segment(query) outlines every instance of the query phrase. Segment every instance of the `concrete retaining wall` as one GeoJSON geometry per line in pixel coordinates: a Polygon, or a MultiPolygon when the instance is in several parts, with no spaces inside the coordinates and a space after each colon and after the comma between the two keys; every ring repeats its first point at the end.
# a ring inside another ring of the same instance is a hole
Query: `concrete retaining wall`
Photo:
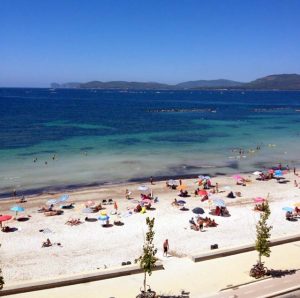
{"type": "MultiPolygon", "coordinates": [[[[94,273],[78,275],[70,276],[69,277],[53,279],[48,281],[44,281],[28,283],[12,286],[4,286],[3,290],[0,290],[0,296],[4,296],[9,295],[21,293],[41,290],[72,285],[80,283],[84,283],[106,279],[114,278],[124,276],[135,274],[143,272],[138,265],[128,265],[121,268],[103,270],[98,273],[94,273]]],[[[160,270],[164,268],[161,262],[157,262],[156,270],[160,270]]]]}

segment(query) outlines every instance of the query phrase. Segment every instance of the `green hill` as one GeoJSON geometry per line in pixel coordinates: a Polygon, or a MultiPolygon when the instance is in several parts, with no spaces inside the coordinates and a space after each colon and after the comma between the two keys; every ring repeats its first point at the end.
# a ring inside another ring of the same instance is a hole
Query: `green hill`
{"type": "Polygon", "coordinates": [[[272,75],[257,79],[257,80],[253,81],[242,86],[243,88],[250,89],[258,89],[271,90],[275,89],[282,90],[300,90],[300,75],[296,74],[280,74],[278,75],[272,75]]]}

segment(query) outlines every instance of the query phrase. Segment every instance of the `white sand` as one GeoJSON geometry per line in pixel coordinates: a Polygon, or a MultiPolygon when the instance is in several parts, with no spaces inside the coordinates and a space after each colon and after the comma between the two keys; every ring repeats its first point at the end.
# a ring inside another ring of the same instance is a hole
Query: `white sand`
{"type": "MultiPolygon", "coordinates": [[[[270,192],[271,217],[269,223],[273,225],[272,238],[296,234],[299,232],[299,222],[290,222],[285,220],[284,206],[293,206],[293,203],[300,201],[300,190],[294,187],[293,182],[295,177],[292,173],[285,176],[291,181],[286,184],[279,184],[275,180],[267,181],[255,181],[255,176],[251,176],[252,182],[245,187],[235,185],[233,179],[229,177],[218,177],[213,179],[213,183],[218,182],[220,187],[227,185],[232,186],[233,191],[242,191],[242,198],[236,199],[225,199],[232,217],[213,217],[219,225],[215,228],[206,228],[203,233],[190,230],[188,221],[193,215],[191,211],[194,207],[200,206],[204,208],[208,217],[208,203],[200,201],[199,197],[184,198],[190,211],[181,211],[171,205],[178,192],[166,189],[164,181],[153,185],[154,195],[159,197],[159,203],[155,204],[156,211],[149,211],[145,214],[134,214],[129,217],[123,218],[124,226],[114,226],[110,228],[103,228],[99,222],[84,223],[79,226],[70,226],[63,224],[71,217],[79,217],[83,220],[86,215],[81,213],[82,208],[78,207],[72,210],[66,210],[63,216],[46,217],[42,214],[36,212],[38,206],[48,198],[42,197],[34,198],[24,205],[26,209],[25,214],[32,214],[30,220],[26,222],[10,221],[7,225],[20,229],[12,233],[1,233],[1,261],[6,284],[18,283],[22,281],[36,280],[97,270],[99,268],[119,266],[121,262],[129,260],[133,262],[141,252],[144,234],[146,230],[145,221],[146,216],[155,217],[155,244],[161,252],[163,240],[169,238],[170,248],[173,255],[181,257],[210,250],[210,244],[217,243],[221,249],[255,242],[255,225],[259,216],[259,212],[254,212],[252,199],[257,196],[266,197],[270,192]],[[53,242],[60,242],[63,247],[41,248],[41,244],[48,238],[53,242]],[[44,234],[38,231],[45,228],[49,229],[54,232],[50,234],[44,234]]],[[[80,206],[80,201],[97,200],[104,198],[113,198],[117,200],[120,211],[126,211],[127,207],[133,208],[136,204],[123,198],[126,186],[111,186],[106,188],[81,191],[70,193],[71,201],[76,201],[76,206],[80,206]]],[[[13,202],[0,202],[0,213],[5,214],[13,202]]],[[[133,191],[133,196],[138,200],[139,194],[136,184],[132,184],[126,187],[133,191]]],[[[184,181],[188,186],[188,191],[192,191],[196,188],[195,180],[184,181]]],[[[225,197],[228,191],[217,195],[221,198],[225,197]]],[[[113,209],[112,205],[107,207],[108,214],[113,209]]],[[[90,217],[98,217],[98,214],[91,214],[90,217]]]]}

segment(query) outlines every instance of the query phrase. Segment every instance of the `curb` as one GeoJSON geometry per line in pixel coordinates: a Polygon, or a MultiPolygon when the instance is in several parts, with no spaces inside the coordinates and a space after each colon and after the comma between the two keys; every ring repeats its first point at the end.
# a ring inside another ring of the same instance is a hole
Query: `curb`
{"type": "Polygon", "coordinates": [[[273,293],[268,295],[269,296],[265,296],[265,298],[271,298],[281,296],[281,295],[291,293],[297,290],[300,290],[300,285],[298,285],[293,287],[292,287],[279,291],[273,293]]]}

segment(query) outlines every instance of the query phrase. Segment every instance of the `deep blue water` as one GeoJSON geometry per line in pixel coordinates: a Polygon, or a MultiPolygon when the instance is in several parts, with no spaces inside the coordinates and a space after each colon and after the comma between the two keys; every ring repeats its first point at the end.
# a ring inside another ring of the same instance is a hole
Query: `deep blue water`
{"type": "MultiPolygon", "coordinates": [[[[231,91],[132,91],[49,89],[25,89],[3,88],[0,91],[0,171],[9,173],[9,178],[21,169],[35,171],[40,178],[39,186],[49,186],[59,183],[53,178],[49,179],[49,175],[55,176],[56,166],[32,170],[31,165],[33,157],[47,159],[54,154],[64,157],[66,168],[71,164],[72,157],[83,151],[96,160],[101,158],[105,170],[110,159],[109,173],[104,174],[105,179],[100,175],[92,174],[96,169],[87,174],[89,181],[126,180],[124,170],[115,166],[121,162],[134,162],[134,154],[140,157],[144,156],[148,161],[133,169],[130,177],[145,175],[167,175],[178,166],[184,165],[188,167],[193,165],[193,161],[197,155],[197,166],[208,161],[215,155],[218,162],[224,162],[230,158],[232,148],[241,148],[249,150],[259,145],[266,149],[271,144],[275,144],[273,152],[262,151],[261,156],[271,156],[284,162],[290,160],[297,161],[296,154],[289,144],[299,144],[300,125],[300,92],[231,91]],[[155,168],[146,168],[148,163],[156,164],[155,168]],[[288,156],[283,154],[287,149],[291,151],[288,156]],[[115,172],[123,172],[119,176],[115,172]]],[[[5,174],[0,188],[7,189],[18,183],[18,187],[35,188],[25,177],[18,178],[18,182],[8,182],[5,174]]],[[[75,178],[72,173],[63,183],[72,184],[84,180],[83,176],[75,178]]],[[[246,170],[250,164],[261,162],[262,158],[252,158],[252,162],[244,162],[246,170]]],[[[82,167],[88,167],[85,160],[81,160],[82,167]]]]}

